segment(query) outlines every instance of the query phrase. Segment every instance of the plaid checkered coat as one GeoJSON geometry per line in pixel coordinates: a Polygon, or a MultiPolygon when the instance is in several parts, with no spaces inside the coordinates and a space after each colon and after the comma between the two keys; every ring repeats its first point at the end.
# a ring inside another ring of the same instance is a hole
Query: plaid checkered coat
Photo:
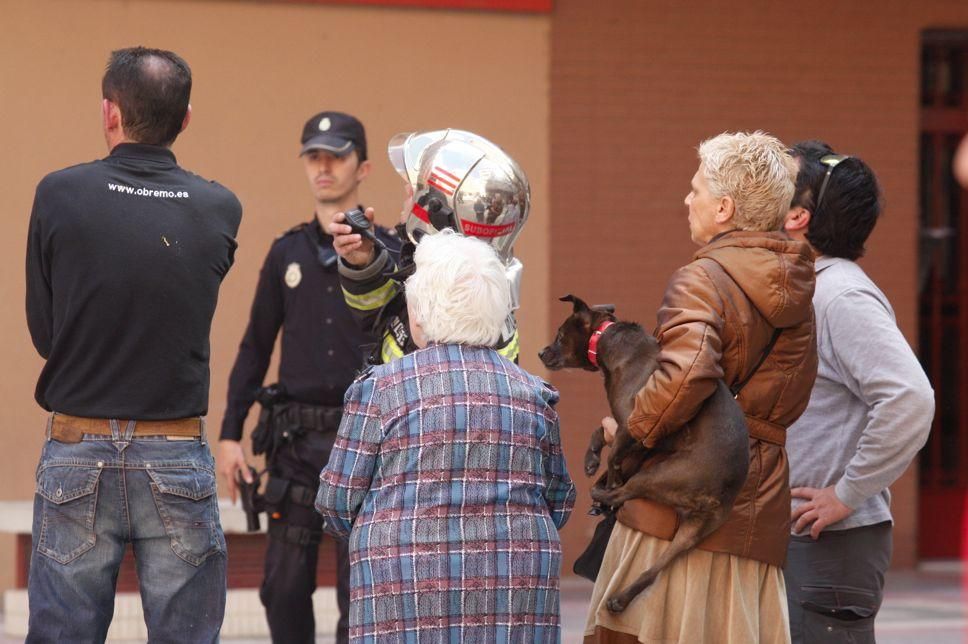
{"type": "Polygon", "coordinates": [[[559,606],[560,543],[557,531],[568,518],[576,495],[561,452],[555,389],[489,349],[459,345],[434,345],[373,369],[353,383],[346,393],[344,415],[328,466],[322,472],[316,507],[325,518],[328,531],[350,539],[350,638],[354,643],[532,643],[560,641],[559,606]]]}

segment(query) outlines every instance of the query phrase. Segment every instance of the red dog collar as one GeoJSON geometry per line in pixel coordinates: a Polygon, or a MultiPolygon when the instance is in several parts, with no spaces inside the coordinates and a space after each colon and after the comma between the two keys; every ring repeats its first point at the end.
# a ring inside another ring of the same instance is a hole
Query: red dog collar
{"type": "Polygon", "coordinates": [[[616,322],[609,320],[605,320],[592,334],[589,340],[587,352],[587,356],[592,365],[598,368],[597,353],[597,348],[600,338],[606,329],[616,322]]]}

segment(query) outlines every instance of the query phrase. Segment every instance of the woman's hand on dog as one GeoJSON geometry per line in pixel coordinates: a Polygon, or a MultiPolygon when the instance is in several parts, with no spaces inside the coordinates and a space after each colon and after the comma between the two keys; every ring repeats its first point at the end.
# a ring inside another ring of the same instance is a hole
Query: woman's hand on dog
{"type": "Polygon", "coordinates": [[[615,436],[618,426],[614,418],[607,416],[602,419],[601,424],[604,431],[604,439],[606,444],[610,445],[614,442],[615,436]]]}
{"type": "Polygon", "coordinates": [[[600,427],[594,431],[588,448],[586,451],[584,462],[584,470],[586,475],[591,477],[596,473],[601,463],[601,451],[604,446],[611,446],[615,439],[615,435],[618,427],[616,421],[611,416],[606,416],[601,421],[600,427]]]}

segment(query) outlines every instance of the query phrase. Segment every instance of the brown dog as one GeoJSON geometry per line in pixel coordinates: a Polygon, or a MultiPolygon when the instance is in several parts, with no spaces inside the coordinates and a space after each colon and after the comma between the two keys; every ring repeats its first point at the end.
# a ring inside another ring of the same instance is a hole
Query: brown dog
{"type": "MultiPolygon", "coordinates": [[[[631,498],[647,498],[674,508],[679,518],[679,526],[671,544],[651,567],[632,584],[606,602],[609,611],[620,612],[643,590],[652,584],[659,572],[677,556],[690,549],[723,524],[746,479],[749,465],[748,431],[743,413],[722,380],[713,394],[707,399],[694,419],[681,429],[660,441],[653,449],[647,449],[628,433],[627,421],[633,409],[635,395],[640,391],[657,365],[658,343],[637,324],[616,321],[611,306],[590,307],[577,297],[568,295],[559,299],[573,303],[573,313],[559,328],[555,341],[540,352],[539,357],[548,369],[578,368],[602,371],[611,412],[618,424],[609,459],[606,486],[600,480],[590,491],[595,502],[616,508],[631,498]]],[[[594,432],[585,460],[585,473],[591,477],[598,468],[605,435],[601,427],[594,432]]]]}

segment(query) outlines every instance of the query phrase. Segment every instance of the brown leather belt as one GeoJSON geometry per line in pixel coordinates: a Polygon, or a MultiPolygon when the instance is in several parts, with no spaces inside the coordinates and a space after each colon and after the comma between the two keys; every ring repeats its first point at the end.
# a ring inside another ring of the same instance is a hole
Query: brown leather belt
{"type": "Polygon", "coordinates": [[[748,427],[750,437],[756,439],[783,447],[786,439],[786,432],[782,425],[747,415],[745,417],[748,427]]]}
{"type": "MultiPolygon", "coordinates": [[[[101,435],[112,435],[109,419],[77,417],[65,414],[55,413],[52,417],[50,431],[50,437],[60,442],[69,443],[75,443],[80,442],[84,434],[101,435]]],[[[200,437],[202,430],[202,420],[197,417],[171,420],[149,421],[135,421],[134,436],[159,435],[182,437],[200,437]]],[[[127,425],[127,421],[118,420],[122,433],[127,425]]]]}

